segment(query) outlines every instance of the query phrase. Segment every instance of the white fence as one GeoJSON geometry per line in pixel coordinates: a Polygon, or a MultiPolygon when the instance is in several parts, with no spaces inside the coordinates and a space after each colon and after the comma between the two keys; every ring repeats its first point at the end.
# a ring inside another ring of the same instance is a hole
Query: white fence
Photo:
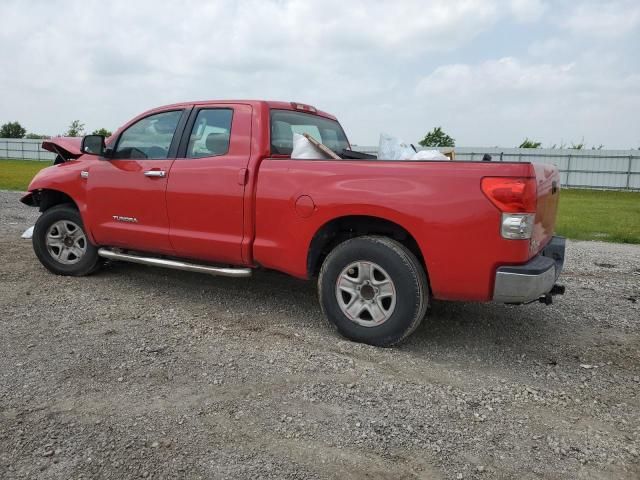
{"type": "MultiPolygon", "coordinates": [[[[559,168],[561,175],[561,183],[564,187],[630,190],[640,190],[640,150],[586,150],[564,149],[530,149],[487,147],[454,147],[456,160],[471,161],[481,161],[485,154],[491,155],[493,161],[516,162],[530,162],[554,164],[559,168]]],[[[373,154],[377,153],[377,147],[353,146],[354,150],[373,154]]],[[[446,153],[451,148],[442,148],[446,153]]]]}
{"type": "Polygon", "coordinates": [[[0,159],[6,158],[19,159],[25,159],[49,161],[53,161],[56,155],[41,148],[43,140],[37,139],[20,139],[0,138],[0,159]]]}
{"type": "MultiPolygon", "coordinates": [[[[481,161],[484,154],[492,155],[492,161],[529,162],[548,163],[557,165],[561,173],[561,184],[566,187],[630,190],[640,190],[640,150],[584,150],[562,149],[527,149],[488,147],[455,147],[456,160],[481,161]]],[[[42,140],[19,139],[8,139],[0,138],[0,158],[13,158],[52,161],[56,155],[41,148],[42,140]]],[[[354,146],[354,150],[375,154],[378,147],[354,146]]]]}

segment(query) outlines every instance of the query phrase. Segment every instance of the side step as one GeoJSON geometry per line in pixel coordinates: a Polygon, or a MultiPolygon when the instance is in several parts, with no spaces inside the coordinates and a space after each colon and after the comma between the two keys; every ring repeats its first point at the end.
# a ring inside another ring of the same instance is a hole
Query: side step
{"type": "Polygon", "coordinates": [[[248,277],[252,275],[252,269],[248,268],[244,268],[216,267],[185,262],[181,261],[121,253],[101,247],[98,251],[98,256],[112,260],[124,261],[151,266],[156,266],[179,270],[210,274],[211,275],[234,277],[248,277]]]}

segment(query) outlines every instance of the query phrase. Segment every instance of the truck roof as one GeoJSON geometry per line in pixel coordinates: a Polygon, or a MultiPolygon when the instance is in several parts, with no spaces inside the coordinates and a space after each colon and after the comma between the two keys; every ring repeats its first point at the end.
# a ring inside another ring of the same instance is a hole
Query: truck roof
{"type": "MultiPolygon", "coordinates": [[[[302,102],[271,101],[273,100],[254,100],[238,99],[234,100],[227,99],[223,100],[203,100],[183,102],[156,107],[144,113],[146,113],[157,110],[163,110],[172,107],[185,107],[191,105],[205,106],[211,104],[247,104],[259,108],[265,106],[270,109],[279,109],[295,111],[300,111],[293,107],[293,104],[302,102]]],[[[315,114],[327,118],[337,121],[336,117],[329,113],[316,109],[315,114]]],[[[312,112],[306,111],[304,113],[310,113],[312,112]]]]}

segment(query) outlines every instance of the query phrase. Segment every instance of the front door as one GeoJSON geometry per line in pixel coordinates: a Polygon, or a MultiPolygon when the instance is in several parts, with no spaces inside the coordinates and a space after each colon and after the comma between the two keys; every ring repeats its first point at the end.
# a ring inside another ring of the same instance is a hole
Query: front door
{"type": "Polygon", "coordinates": [[[143,251],[169,254],[173,253],[169,239],[169,227],[165,197],[169,172],[174,161],[178,140],[176,134],[181,119],[186,113],[182,109],[151,114],[135,122],[122,132],[118,139],[113,152],[109,157],[91,165],[87,182],[88,191],[87,197],[89,220],[93,237],[99,245],[112,246],[143,251]]]}
{"type": "Polygon", "coordinates": [[[240,104],[220,105],[195,106],[187,125],[177,160],[172,165],[167,188],[167,204],[170,227],[170,241],[178,256],[237,265],[243,264],[241,249],[243,234],[243,204],[247,174],[246,170],[250,155],[252,110],[250,106],[240,104]]]}

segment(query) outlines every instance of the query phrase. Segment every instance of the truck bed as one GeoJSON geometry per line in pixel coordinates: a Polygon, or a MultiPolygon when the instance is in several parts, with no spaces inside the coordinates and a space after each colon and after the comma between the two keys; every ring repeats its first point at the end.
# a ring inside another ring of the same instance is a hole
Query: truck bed
{"type": "Polygon", "coordinates": [[[428,270],[432,292],[435,298],[482,301],[491,299],[495,270],[498,265],[524,263],[537,253],[550,238],[557,201],[547,193],[557,175],[555,167],[536,167],[530,163],[492,162],[349,160],[304,160],[285,158],[267,158],[261,162],[255,197],[255,219],[254,260],[258,264],[286,272],[301,278],[308,278],[307,254],[315,232],[324,224],[339,216],[376,216],[399,224],[416,240],[428,270]],[[481,189],[481,178],[486,177],[535,177],[538,172],[542,198],[536,220],[534,249],[528,240],[507,240],[500,236],[501,212],[486,198],[481,189]]]}

